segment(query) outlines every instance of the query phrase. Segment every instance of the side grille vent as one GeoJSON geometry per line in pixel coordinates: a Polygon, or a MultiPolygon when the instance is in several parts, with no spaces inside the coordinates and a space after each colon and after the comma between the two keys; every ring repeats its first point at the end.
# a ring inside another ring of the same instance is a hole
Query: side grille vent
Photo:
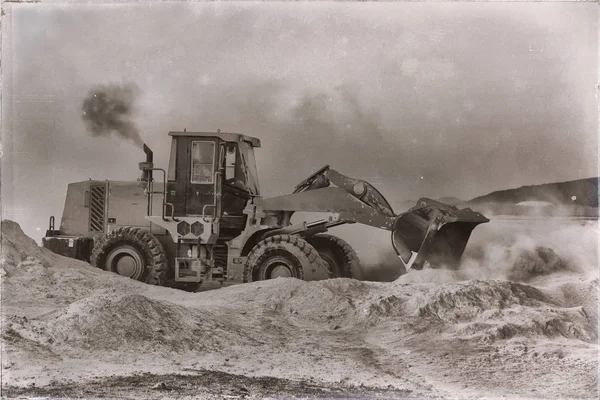
{"type": "Polygon", "coordinates": [[[104,232],[105,207],[105,194],[106,189],[104,185],[102,186],[92,186],[90,190],[90,232],[104,232]]]}

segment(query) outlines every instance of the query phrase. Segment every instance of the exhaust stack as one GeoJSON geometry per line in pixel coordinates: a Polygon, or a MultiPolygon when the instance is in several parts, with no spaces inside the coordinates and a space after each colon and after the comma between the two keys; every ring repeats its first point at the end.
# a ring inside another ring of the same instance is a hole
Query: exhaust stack
{"type": "Polygon", "coordinates": [[[139,162],[139,170],[143,171],[140,180],[144,182],[152,181],[152,168],[154,168],[153,161],[153,153],[151,149],[145,144],[143,144],[143,149],[146,155],[146,162],[139,162]]]}

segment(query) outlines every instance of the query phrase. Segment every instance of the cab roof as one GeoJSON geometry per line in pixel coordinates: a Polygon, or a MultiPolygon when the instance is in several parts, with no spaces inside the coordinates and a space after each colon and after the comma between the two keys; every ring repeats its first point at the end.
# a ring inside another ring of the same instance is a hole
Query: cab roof
{"type": "Polygon", "coordinates": [[[221,131],[213,132],[205,132],[173,131],[169,132],[169,136],[205,137],[216,137],[224,141],[229,142],[239,142],[244,141],[250,143],[254,147],[261,147],[260,139],[238,133],[219,132],[221,131]]]}

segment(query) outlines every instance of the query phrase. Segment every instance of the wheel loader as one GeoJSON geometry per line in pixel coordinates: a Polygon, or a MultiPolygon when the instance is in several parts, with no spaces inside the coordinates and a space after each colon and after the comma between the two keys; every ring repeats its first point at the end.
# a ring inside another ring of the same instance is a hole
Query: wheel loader
{"type": "Polygon", "coordinates": [[[425,265],[457,267],[472,231],[477,225],[490,221],[482,215],[469,209],[460,209],[423,197],[407,212],[396,214],[382,194],[367,182],[345,176],[326,165],[298,184],[291,194],[270,198],[261,197],[253,149],[261,147],[259,139],[234,132],[169,132],[171,139],[169,164],[167,170],[153,166],[153,153],[147,145],[143,146],[146,157],[139,165],[141,176],[137,181],[129,182],[91,180],[69,184],[60,229],[55,229],[53,216],[42,244],[56,253],[88,261],[95,266],[143,282],[195,290],[202,283],[215,282],[230,284],[286,277],[314,280],[342,277],[363,279],[362,271],[357,255],[347,242],[327,232],[339,225],[359,223],[390,231],[392,246],[404,268],[422,269],[425,265]],[[322,213],[322,219],[291,223],[294,212],[322,213]]]}

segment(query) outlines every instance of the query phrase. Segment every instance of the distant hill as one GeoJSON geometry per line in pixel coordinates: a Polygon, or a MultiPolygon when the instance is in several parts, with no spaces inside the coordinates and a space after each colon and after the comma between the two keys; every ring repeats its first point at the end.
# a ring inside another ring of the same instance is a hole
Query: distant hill
{"type": "MultiPolygon", "coordinates": [[[[545,216],[567,216],[598,217],[599,177],[590,178],[570,181],[527,186],[511,189],[500,190],[465,201],[455,197],[441,197],[438,201],[461,208],[469,207],[486,215],[522,215],[545,216]]],[[[394,209],[398,212],[404,212],[416,205],[416,200],[407,200],[394,204],[394,209]]]]}
{"type": "Polygon", "coordinates": [[[510,203],[515,204],[526,201],[539,201],[546,202],[556,205],[578,205],[583,206],[598,207],[598,177],[585,179],[529,186],[524,186],[514,189],[496,191],[483,196],[477,197],[467,202],[471,205],[475,205],[483,203],[510,203]]]}
{"type": "Polygon", "coordinates": [[[464,201],[458,198],[454,197],[441,197],[443,198],[439,198],[438,201],[447,204],[452,205],[456,205],[464,203],[464,201]]]}
{"type": "Polygon", "coordinates": [[[553,215],[584,216],[597,217],[598,213],[599,177],[562,182],[528,186],[523,186],[518,188],[496,191],[483,196],[477,197],[461,205],[470,207],[484,213],[499,215],[553,215]]]}

